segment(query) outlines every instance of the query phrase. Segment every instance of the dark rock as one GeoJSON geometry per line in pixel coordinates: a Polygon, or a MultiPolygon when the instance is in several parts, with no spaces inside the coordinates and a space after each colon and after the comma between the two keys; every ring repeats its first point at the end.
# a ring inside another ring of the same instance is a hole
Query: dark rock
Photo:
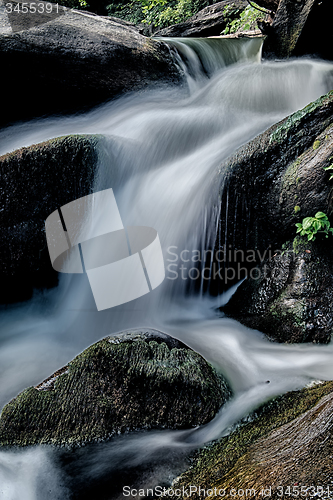
{"type": "Polygon", "coordinates": [[[330,240],[325,246],[318,238],[315,242],[309,242],[303,237],[297,237],[294,241],[284,246],[283,251],[270,260],[268,260],[259,268],[258,279],[250,279],[243,282],[224,309],[226,313],[236,317],[240,321],[247,326],[258,329],[276,341],[291,343],[307,342],[324,343],[329,343],[333,332],[333,277],[332,270],[333,254],[330,240]]]}
{"type": "Polygon", "coordinates": [[[0,89],[2,95],[8,95],[8,90],[15,98],[11,99],[11,105],[3,108],[0,125],[46,114],[81,110],[129,91],[143,89],[149,84],[178,83],[182,80],[179,68],[175,65],[168,48],[164,43],[144,37],[130,25],[86,12],[71,10],[53,4],[53,11],[49,14],[21,13],[8,17],[12,27],[12,33],[0,34],[1,67],[4,76],[1,80],[0,89]]]}
{"type": "Polygon", "coordinates": [[[333,14],[333,4],[331,0],[281,0],[272,24],[269,30],[266,30],[267,38],[264,44],[263,51],[264,57],[269,57],[286,58],[295,56],[312,55],[326,59],[333,60],[333,54],[332,50],[333,42],[333,33],[331,27],[331,21],[333,14]]]}
{"type": "Polygon", "coordinates": [[[247,0],[225,0],[209,6],[205,8],[184,22],[160,30],[154,33],[154,36],[163,37],[201,37],[218,36],[226,27],[228,20],[235,18],[248,6],[247,0]]]}
{"type": "MultiPolygon", "coordinates": [[[[332,458],[332,438],[333,382],[328,382],[298,391],[290,392],[267,403],[257,410],[229,436],[221,439],[198,454],[192,467],[178,478],[173,484],[173,488],[187,488],[191,485],[200,485],[201,489],[213,489],[212,498],[236,498],[229,494],[230,489],[248,491],[247,497],[265,496],[260,492],[267,488],[267,497],[276,499],[281,497],[281,485],[286,492],[287,485],[296,496],[296,490],[301,491],[301,486],[308,488],[312,485],[324,487],[325,493],[333,475],[332,458]],[[215,493],[215,487],[218,493],[220,489],[225,490],[225,495],[215,493]]],[[[196,500],[200,498],[197,492],[190,497],[196,500]]]]}
{"type": "Polygon", "coordinates": [[[220,166],[220,173],[224,178],[221,195],[222,203],[220,233],[219,241],[225,241],[234,248],[246,250],[259,249],[262,253],[271,245],[272,250],[279,249],[284,242],[295,237],[295,224],[307,216],[312,216],[319,210],[331,215],[332,207],[331,185],[328,180],[329,176],[322,168],[331,165],[333,138],[333,91],[273,126],[250,142],[240,148],[220,166]],[[295,206],[299,206],[301,211],[295,212],[295,206]],[[227,221],[224,214],[228,214],[227,221]]]}
{"type": "Polygon", "coordinates": [[[254,3],[257,4],[259,6],[272,12],[276,12],[277,9],[279,4],[280,0],[259,0],[254,3]]]}
{"type": "Polygon", "coordinates": [[[260,329],[276,340],[294,342],[328,342],[332,333],[331,306],[332,298],[330,294],[332,267],[330,249],[320,244],[320,238],[316,241],[313,253],[307,255],[301,247],[296,257],[273,257],[286,241],[293,241],[296,233],[295,223],[301,222],[304,217],[313,216],[320,211],[332,216],[332,186],[324,169],[332,163],[333,135],[333,91],[274,126],[240,149],[222,165],[221,170],[226,179],[222,191],[222,204],[219,241],[226,241],[224,268],[235,269],[235,282],[245,277],[248,272],[249,279],[241,285],[225,310],[235,318],[254,328],[260,329]],[[266,278],[264,265],[268,266],[266,278]]]}
{"type": "Polygon", "coordinates": [[[45,219],[56,209],[72,200],[91,193],[95,170],[98,158],[97,146],[103,138],[99,136],[68,136],[51,140],[43,143],[18,150],[1,157],[0,162],[1,181],[0,192],[1,207],[0,218],[1,235],[0,244],[0,270],[1,282],[0,303],[8,303],[30,298],[35,287],[50,287],[57,284],[57,273],[52,269],[45,238],[45,219]]]}
{"type": "Polygon", "coordinates": [[[116,434],[139,429],[162,428],[178,429],[189,428],[206,423],[213,418],[220,407],[230,396],[228,385],[201,356],[179,341],[154,330],[133,330],[107,337],[89,347],[63,368],[37,386],[26,389],[4,407],[0,421],[0,442],[2,446],[22,446],[40,443],[63,445],[75,445],[109,438],[116,434]]]}

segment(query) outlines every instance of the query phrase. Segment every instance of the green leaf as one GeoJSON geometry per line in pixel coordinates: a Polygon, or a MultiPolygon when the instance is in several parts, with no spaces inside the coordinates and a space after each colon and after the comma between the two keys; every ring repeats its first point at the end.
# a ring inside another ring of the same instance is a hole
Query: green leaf
{"type": "Polygon", "coordinates": [[[333,164],[332,164],[327,167],[323,167],[325,171],[329,170],[333,170],[333,164]]]}
{"type": "Polygon", "coordinates": [[[315,221],[313,224],[313,226],[316,232],[320,230],[322,225],[321,226],[321,222],[319,221],[315,221]]]}
{"type": "Polygon", "coordinates": [[[306,217],[308,218],[304,218],[302,224],[304,229],[308,229],[310,228],[312,224],[314,219],[311,217],[306,217]]]}
{"type": "Polygon", "coordinates": [[[308,241],[310,241],[314,239],[314,234],[312,233],[310,234],[308,234],[308,241]]]}
{"type": "Polygon", "coordinates": [[[327,218],[326,214],[322,212],[317,212],[315,216],[317,218],[325,218],[323,217],[327,218]]]}

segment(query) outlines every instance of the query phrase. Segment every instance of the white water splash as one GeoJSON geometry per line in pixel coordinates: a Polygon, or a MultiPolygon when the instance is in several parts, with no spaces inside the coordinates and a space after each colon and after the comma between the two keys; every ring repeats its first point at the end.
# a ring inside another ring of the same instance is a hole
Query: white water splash
{"type": "MultiPolygon", "coordinates": [[[[100,167],[96,178],[95,191],[113,187],[124,225],[147,225],[155,228],[160,235],[167,266],[170,258],[169,247],[177,248],[177,252],[203,250],[214,242],[219,208],[218,188],[223,179],[217,176],[219,164],[238,147],[284,117],[309,103],[333,87],[333,64],[308,60],[259,64],[251,53],[251,61],[226,67],[220,64],[210,79],[203,75],[202,67],[189,95],[176,91],[160,91],[126,97],[81,116],[40,120],[8,128],[0,132],[1,153],[68,133],[98,133],[106,136],[100,155],[100,167]]],[[[312,379],[333,379],[332,355],[333,346],[295,345],[272,344],[262,335],[224,318],[217,318],[215,310],[224,298],[213,299],[201,294],[188,296],[190,281],[180,278],[172,280],[167,270],[167,280],[154,292],[131,303],[97,313],[86,277],[63,277],[57,290],[38,295],[29,303],[9,308],[1,314],[0,359],[1,400],[3,404],[28,385],[35,385],[71,359],[90,344],[107,335],[127,328],[145,326],[159,329],[181,340],[202,354],[227,377],[234,391],[234,397],[209,424],[197,430],[174,432],[169,431],[128,438],[128,455],[143,460],[142,447],[148,457],[164,447],[188,447],[201,444],[226,433],[231,426],[267,399],[291,389],[302,387],[312,379]]],[[[23,452],[23,469],[22,485],[31,472],[28,452],[23,452]]],[[[20,497],[11,496],[9,472],[3,498],[15,500],[20,497]]],[[[8,458],[9,468],[16,463],[9,453],[2,453],[2,459],[8,458]]],[[[35,471],[40,466],[31,460],[31,466],[35,471]]]]}

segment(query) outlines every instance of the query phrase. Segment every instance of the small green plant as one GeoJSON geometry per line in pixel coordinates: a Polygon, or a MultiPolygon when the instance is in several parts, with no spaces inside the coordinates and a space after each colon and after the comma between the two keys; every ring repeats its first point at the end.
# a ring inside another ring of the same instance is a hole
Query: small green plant
{"type": "Polygon", "coordinates": [[[244,10],[232,8],[231,6],[227,6],[224,8],[223,15],[227,22],[227,26],[222,33],[225,35],[235,33],[241,30],[243,31],[247,31],[256,26],[257,21],[263,17],[262,12],[248,5],[244,10]]]}
{"type": "MultiPolygon", "coordinates": [[[[328,167],[324,167],[325,172],[326,171],[333,170],[333,164],[329,165],[328,167]]],[[[333,173],[330,173],[330,177],[329,180],[332,180],[333,178],[333,173]]]]}
{"type": "Polygon", "coordinates": [[[303,219],[302,223],[296,223],[297,230],[296,233],[300,233],[301,236],[307,236],[308,241],[315,241],[317,233],[321,233],[325,234],[325,237],[328,238],[329,234],[333,234],[333,228],[330,227],[330,223],[326,214],[322,212],[317,212],[314,217],[307,217],[303,219]]]}

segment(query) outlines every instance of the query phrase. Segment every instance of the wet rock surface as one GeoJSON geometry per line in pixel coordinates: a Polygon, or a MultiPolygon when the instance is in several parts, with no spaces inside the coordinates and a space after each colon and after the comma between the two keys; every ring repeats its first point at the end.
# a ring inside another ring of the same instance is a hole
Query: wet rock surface
{"type": "Polygon", "coordinates": [[[0,220],[1,233],[0,246],[0,270],[1,282],[0,303],[7,303],[29,299],[34,288],[50,287],[57,284],[57,274],[52,268],[46,243],[45,230],[45,219],[55,210],[64,204],[91,192],[98,158],[97,147],[102,139],[100,136],[77,136],[73,135],[55,139],[6,154],[0,158],[1,183],[0,192],[1,207],[0,220]]]}
{"type": "Polygon", "coordinates": [[[291,343],[309,342],[320,343],[329,343],[333,332],[333,279],[332,268],[333,256],[331,239],[326,244],[318,239],[314,242],[308,242],[305,238],[297,237],[294,241],[284,245],[283,250],[270,259],[264,262],[260,269],[260,274],[257,279],[249,279],[243,282],[224,309],[226,313],[236,317],[240,321],[247,326],[258,329],[275,341],[291,343]]]}
{"type": "MultiPolygon", "coordinates": [[[[301,487],[306,488],[309,494],[311,485],[327,488],[333,478],[332,453],[332,436],[333,382],[328,382],[298,391],[290,392],[265,404],[257,410],[231,434],[199,452],[191,468],[183,474],[175,481],[174,488],[187,488],[191,485],[199,485],[203,489],[213,489],[213,497],[220,497],[218,490],[225,490],[224,498],[235,498],[230,493],[231,489],[253,490],[247,496],[257,497],[263,489],[268,489],[267,496],[271,498],[281,498],[281,491],[280,487],[297,486],[300,494],[301,487]]],[[[198,499],[199,495],[195,492],[191,498],[198,499]]],[[[312,490],[313,495],[318,492],[312,490]]]]}
{"type": "Polygon", "coordinates": [[[121,21],[88,13],[64,8],[53,3],[52,13],[14,13],[17,2],[13,2],[13,12],[8,18],[8,31],[0,35],[0,46],[2,71],[5,76],[0,83],[1,95],[7,95],[9,89],[14,98],[9,107],[4,107],[1,114],[1,125],[46,114],[83,110],[128,91],[144,89],[148,84],[179,83],[182,77],[165,44],[142,36],[134,27],[121,21]]]}
{"type": "Polygon", "coordinates": [[[63,368],[37,386],[26,389],[4,407],[0,421],[0,442],[2,446],[22,446],[40,443],[63,445],[74,445],[107,439],[117,434],[139,429],[163,428],[176,429],[190,428],[207,422],[213,418],[220,407],[230,396],[229,386],[202,357],[179,341],[157,331],[149,330],[133,330],[107,337],[89,347],[63,368]]]}
{"type": "Polygon", "coordinates": [[[227,260],[224,265],[235,269],[236,277],[242,280],[249,271],[249,279],[242,284],[225,309],[227,313],[247,325],[265,332],[273,339],[285,342],[329,342],[332,333],[331,306],[332,267],[331,242],[321,244],[320,236],[312,245],[304,245],[298,240],[293,243],[296,232],[295,224],[306,217],[313,217],[319,210],[332,216],[332,185],[324,168],[331,164],[333,147],[333,131],[332,116],[333,92],[330,93],[274,126],[240,149],[220,167],[226,178],[222,191],[222,205],[219,241],[226,241],[227,249],[238,250],[237,257],[227,260]],[[281,256],[284,244],[286,255],[281,256]]]}

